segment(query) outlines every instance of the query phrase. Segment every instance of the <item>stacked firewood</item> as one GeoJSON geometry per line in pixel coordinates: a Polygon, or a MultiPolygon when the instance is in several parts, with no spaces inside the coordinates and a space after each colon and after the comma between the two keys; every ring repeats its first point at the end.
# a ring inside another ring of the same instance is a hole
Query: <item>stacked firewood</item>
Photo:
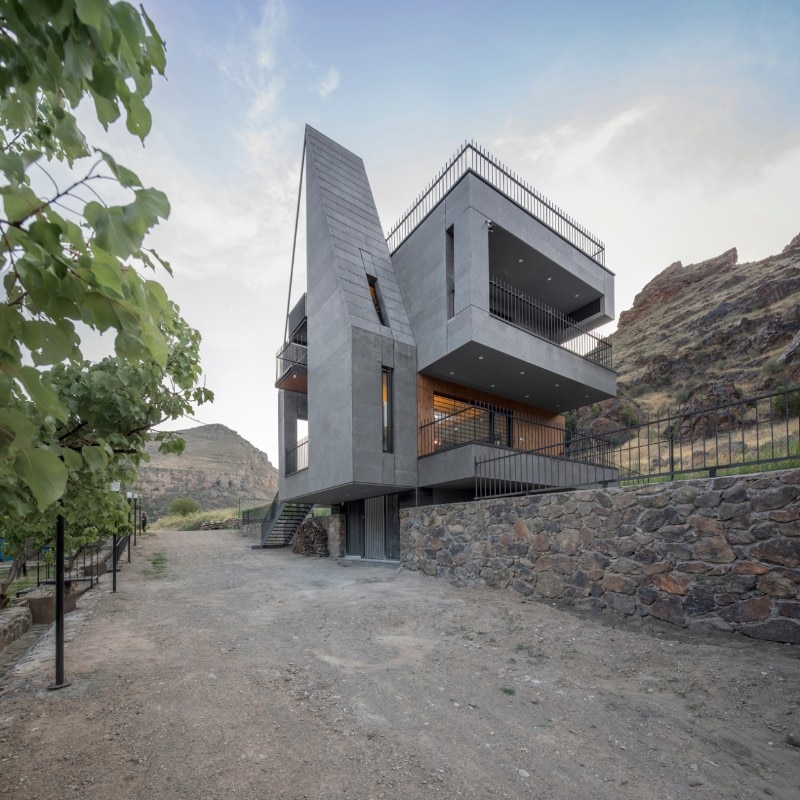
{"type": "Polygon", "coordinates": [[[329,557],[328,545],[328,534],[324,522],[317,518],[311,518],[302,524],[296,532],[293,549],[293,553],[305,556],[329,557]]]}

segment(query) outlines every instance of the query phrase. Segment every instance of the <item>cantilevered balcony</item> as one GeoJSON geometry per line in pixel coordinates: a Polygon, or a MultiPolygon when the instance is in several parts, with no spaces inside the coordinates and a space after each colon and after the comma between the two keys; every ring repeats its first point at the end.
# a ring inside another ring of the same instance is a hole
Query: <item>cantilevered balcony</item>
{"type": "Polygon", "coordinates": [[[528,295],[519,289],[494,276],[490,276],[490,313],[494,316],[568,350],[592,362],[608,369],[612,369],[612,345],[608,339],[597,336],[586,330],[568,316],[528,295]]]}
{"type": "Polygon", "coordinates": [[[493,408],[476,405],[437,418],[420,426],[418,434],[420,485],[463,489],[475,486],[479,496],[490,496],[494,493],[516,494],[548,487],[606,483],[619,480],[619,470],[614,465],[612,445],[606,441],[573,434],[547,420],[493,408]]]}
{"type": "Polygon", "coordinates": [[[286,342],[278,351],[276,357],[276,388],[306,394],[308,390],[307,381],[307,345],[295,342],[286,342]]]}

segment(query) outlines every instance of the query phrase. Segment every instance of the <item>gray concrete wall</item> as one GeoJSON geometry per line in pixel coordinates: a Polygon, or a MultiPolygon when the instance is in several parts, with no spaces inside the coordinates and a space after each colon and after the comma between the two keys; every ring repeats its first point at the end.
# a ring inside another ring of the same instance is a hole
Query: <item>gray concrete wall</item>
{"type": "MultiPolygon", "coordinates": [[[[309,469],[281,479],[281,497],[287,500],[354,483],[363,483],[387,489],[416,485],[416,371],[415,343],[362,160],[315,130],[307,128],[306,149],[309,469]],[[394,453],[382,453],[381,372],[383,366],[393,368],[394,408],[394,453]],[[369,277],[376,278],[386,324],[380,323],[369,289],[369,277]]],[[[281,435],[287,440],[293,425],[292,411],[285,398],[281,404],[281,435]]],[[[291,442],[283,441],[282,450],[291,442]]]]}
{"type": "Polygon", "coordinates": [[[684,627],[732,631],[762,639],[800,644],[800,469],[761,474],[490,500],[401,510],[401,564],[407,568],[454,580],[462,584],[479,583],[515,591],[525,596],[586,610],[611,611],[624,617],[651,617],[684,627]]]}
{"type": "Polygon", "coordinates": [[[556,345],[498,320],[489,314],[489,252],[487,218],[494,221],[577,277],[592,289],[603,293],[600,317],[613,317],[614,276],[556,235],[513,203],[473,175],[466,175],[394,253],[392,257],[417,344],[418,371],[430,370],[439,361],[468,343],[475,342],[548,370],[556,380],[560,377],[577,384],[595,387],[605,395],[612,396],[616,393],[616,377],[614,373],[556,345]],[[454,317],[448,320],[446,272],[446,232],[452,225],[454,233],[454,317]]]}

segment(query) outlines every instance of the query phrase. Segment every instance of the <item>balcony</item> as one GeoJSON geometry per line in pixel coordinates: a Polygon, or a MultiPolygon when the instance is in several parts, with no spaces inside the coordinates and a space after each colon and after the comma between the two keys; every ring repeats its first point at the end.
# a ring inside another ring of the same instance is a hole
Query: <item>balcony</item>
{"type": "Polygon", "coordinates": [[[607,369],[612,370],[612,345],[608,339],[596,336],[583,328],[570,317],[531,297],[519,289],[492,275],[490,279],[490,311],[491,315],[542,338],[607,369]]]}
{"type": "Polygon", "coordinates": [[[287,476],[308,468],[309,464],[309,441],[308,437],[304,437],[292,447],[287,449],[285,455],[285,470],[284,474],[287,476]]]}
{"type": "Polygon", "coordinates": [[[555,487],[619,481],[619,469],[614,466],[611,444],[591,437],[572,435],[548,421],[485,407],[475,406],[446,415],[422,425],[419,430],[419,465],[420,485],[462,488],[474,487],[478,498],[523,493],[555,487]]]}
{"type": "Polygon", "coordinates": [[[467,142],[447,163],[437,176],[386,237],[390,252],[394,253],[406,239],[465,174],[472,173],[499,192],[597,264],[604,266],[605,247],[602,241],[553,203],[515,174],[488,152],[473,142],[467,142]]]}
{"type": "Polygon", "coordinates": [[[308,390],[307,381],[307,364],[308,350],[307,345],[295,342],[286,342],[278,351],[276,355],[276,388],[306,394],[308,390]]]}
{"type": "Polygon", "coordinates": [[[497,408],[476,404],[448,414],[436,413],[436,419],[420,426],[418,437],[418,453],[420,457],[469,444],[482,444],[516,450],[529,450],[547,447],[564,447],[564,429],[553,425],[551,421],[531,415],[521,415],[497,408]]]}

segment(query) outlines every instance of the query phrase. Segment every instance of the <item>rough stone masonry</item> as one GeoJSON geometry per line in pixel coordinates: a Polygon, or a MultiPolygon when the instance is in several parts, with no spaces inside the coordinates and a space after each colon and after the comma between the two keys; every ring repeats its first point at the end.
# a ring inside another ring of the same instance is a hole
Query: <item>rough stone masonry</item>
{"type": "Polygon", "coordinates": [[[610,610],[626,616],[648,616],[691,628],[712,627],[763,639],[800,644],[800,469],[753,475],[515,497],[401,510],[401,563],[406,568],[449,578],[463,584],[479,582],[581,609],[610,610]]]}

